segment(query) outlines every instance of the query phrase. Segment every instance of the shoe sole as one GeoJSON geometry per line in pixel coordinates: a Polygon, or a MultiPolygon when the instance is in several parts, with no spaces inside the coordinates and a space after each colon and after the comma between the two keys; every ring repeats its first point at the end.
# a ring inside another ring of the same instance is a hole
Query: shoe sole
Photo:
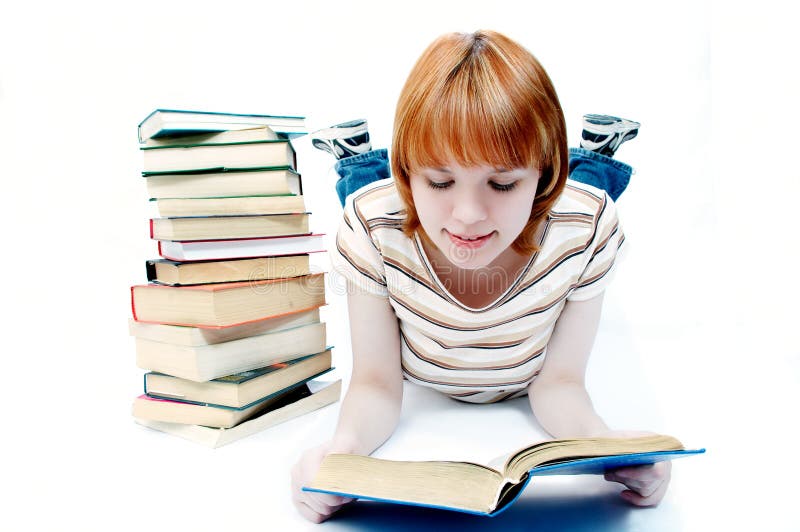
{"type": "Polygon", "coordinates": [[[621,133],[626,134],[631,131],[636,130],[640,127],[640,123],[625,119],[608,115],[600,115],[588,114],[584,116],[583,129],[596,134],[606,134],[621,133]],[[600,126],[598,127],[590,127],[592,126],[600,126]]]}
{"type": "Polygon", "coordinates": [[[326,141],[330,141],[338,139],[344,139],[362,135],[368,132],[368,125],[366,121],[353,121],[316,131],[311,134],[312,138],[326,141]]]}

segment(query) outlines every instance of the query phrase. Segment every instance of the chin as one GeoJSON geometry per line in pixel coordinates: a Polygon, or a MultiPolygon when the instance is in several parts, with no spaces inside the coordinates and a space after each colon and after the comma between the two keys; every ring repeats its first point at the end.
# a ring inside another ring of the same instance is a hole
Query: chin
{"type": "Polygon", "coordinates": [[[482,249],[477,251],[459,248],[454,246],[448,242],[447,247],[443,251],[444,256],[454,265],[462,269],[466,269],[470,270],[482,268],[489,266],[497,257],[498,253],[493,250],[482,249]]]}

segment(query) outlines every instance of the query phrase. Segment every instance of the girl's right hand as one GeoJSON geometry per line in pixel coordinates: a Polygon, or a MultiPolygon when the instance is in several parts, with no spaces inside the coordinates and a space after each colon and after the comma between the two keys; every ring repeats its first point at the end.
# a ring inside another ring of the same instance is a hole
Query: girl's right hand
{"type": "Polygon", "coordinates": [[[302,491],[302,486],[308,486],[315,476],[325,456],[331,453],[351,453],[352,449],[334,446],[334,441],[330,441],[305,451],[298,462],[294,465],[291,472],[292,486],[292,497],[293,503],[300,513],[307,519],[315,523],[320,523],[328,518],[342,506],[354,499],[334,495],[302,491]]]}

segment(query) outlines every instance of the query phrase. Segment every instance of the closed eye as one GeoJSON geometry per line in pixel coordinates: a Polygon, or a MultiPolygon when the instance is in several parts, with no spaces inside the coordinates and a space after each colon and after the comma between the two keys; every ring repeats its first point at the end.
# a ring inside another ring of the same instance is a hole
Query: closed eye
{"type": "Polygon", "coordinates": [[[517,181],[507,184],[502,184],[491,182],[490,183],[493,189],[499,192],[507,192],[512,190],[517,186],[517,181]]]}
{"type": "Polygon", "coordinates": [[[429,180],[427,181],[428,185],[432,188],[436,190],[441,190],[449,188],[452,185],[453,181],[441,182],[436,182],[429,180]]]}
{"type": "MultiPolygon", "coordinates": [[[[489,183],[492,188],[496,191],[501,192],[507,192],[513,190],[517,185],[517,181],[510,183],[506,184],[502,184],[491,181],[489,183]]],[[[442,190],[447,189],[451,187],[454,181],[439,182],[428,180],[427,183],[430,188],[437,190],[442,190]]]]}

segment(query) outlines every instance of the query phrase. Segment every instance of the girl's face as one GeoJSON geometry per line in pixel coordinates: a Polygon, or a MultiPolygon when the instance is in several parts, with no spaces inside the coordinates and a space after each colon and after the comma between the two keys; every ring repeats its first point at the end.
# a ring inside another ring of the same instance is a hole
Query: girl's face
{"type": "Polygon", "coordinates": [[[424,167],[410,176],[411,191],[421,225],[427,235],[446,258],[455,266],[466,269],[475,269],[488,266],[506,250],[520,234],[528,221],[541,172],[535,168],[520,168],[512,169],[483,166],[462,167],[451,160],[446,166],[438,168],[424,167]]]}

